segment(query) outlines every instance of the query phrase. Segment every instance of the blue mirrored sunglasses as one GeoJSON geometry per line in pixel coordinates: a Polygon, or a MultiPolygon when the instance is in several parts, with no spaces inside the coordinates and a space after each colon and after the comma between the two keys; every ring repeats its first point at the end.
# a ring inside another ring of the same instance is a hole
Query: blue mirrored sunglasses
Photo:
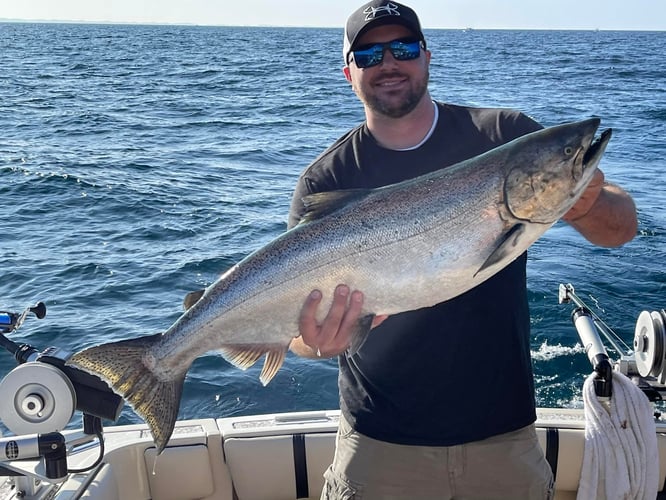
{"type": "Polygon", "coordinates": [[[353,60],[358,68],[366,68],[381,64],[386,49],[390,50],[393,57],[397,60],[402,61],[413,60],[419,57],[422,46],[421,41],[417,39],[399,39],[388,42],[373,44],[360,47],[352,51],[353,60]]]}

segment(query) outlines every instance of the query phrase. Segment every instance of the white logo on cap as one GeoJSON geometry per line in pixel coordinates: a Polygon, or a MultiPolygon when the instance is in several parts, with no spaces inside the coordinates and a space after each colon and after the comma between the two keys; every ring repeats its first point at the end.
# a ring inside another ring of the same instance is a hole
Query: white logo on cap
{"type": "Polygon", "coordinates": [[[398,6],[392,3],[388,3],[387,5],[376,8],[372,7],[372,6],[363,11],[366,16],[364,21],[368,21],[377,17],[380,17],[384,15],[395,15],[400,16],[400,13],[398,9],[398,6]],[[378,15],[379,13],[383,13],[379,16],[378,15]]]}

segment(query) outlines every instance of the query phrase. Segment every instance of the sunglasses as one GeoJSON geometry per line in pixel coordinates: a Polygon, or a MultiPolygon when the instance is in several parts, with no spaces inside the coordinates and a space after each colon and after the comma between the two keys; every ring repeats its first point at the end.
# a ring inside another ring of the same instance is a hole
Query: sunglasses
{"type": "Polygon", "coordinates": [[[358,68],[368,68],[379,64],[383,61],[385,50],[388,49],[396,60],[402,61],[413,60],[419,57],[422,46],[421,41],[417,39],[409,38],[411,39],[399,39],[388,42],[362,46],[352,51],[353,60],[358,68]]]}

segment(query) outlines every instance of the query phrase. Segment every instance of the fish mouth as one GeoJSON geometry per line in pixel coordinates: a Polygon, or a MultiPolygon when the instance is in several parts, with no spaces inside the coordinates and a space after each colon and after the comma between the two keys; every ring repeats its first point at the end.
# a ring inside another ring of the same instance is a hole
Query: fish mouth
{"type": "Polygon", "coordinates": [[[605,129],[598,138],[595,138],[585,152],[583,158],[583,164],[586,168],[591,165],[596,166],[601,158],[612,135],[612,129],[605,129]]]}

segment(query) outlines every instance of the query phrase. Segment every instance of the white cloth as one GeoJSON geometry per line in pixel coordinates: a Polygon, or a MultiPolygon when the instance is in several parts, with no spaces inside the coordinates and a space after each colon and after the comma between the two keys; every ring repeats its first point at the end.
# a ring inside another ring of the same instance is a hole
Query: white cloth
{"type": "Polygon", "coordinates": [[[657,495],[659,476],[659,461],[656,431],[652,406],[643,392],[627,376],[613,371],[612,388],[612,396],[609,403],[602,403],[595,394],[593,381],[597,373],[592,373],[586,380],[583,387],[584,408],[586,421],[585,434],[585,447],[579,488],[576,500],[602,500],[655,499],[657,495]]]}

